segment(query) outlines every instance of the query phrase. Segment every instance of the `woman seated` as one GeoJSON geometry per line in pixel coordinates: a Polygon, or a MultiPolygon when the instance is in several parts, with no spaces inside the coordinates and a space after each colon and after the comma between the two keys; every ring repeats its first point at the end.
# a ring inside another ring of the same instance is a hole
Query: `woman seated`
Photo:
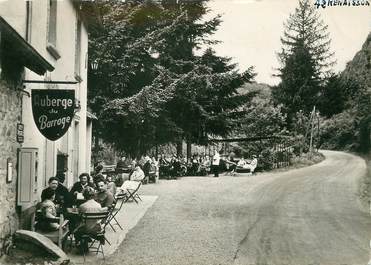
{"type": "Polygon", "coordinates": [[[53,201],[55,198],[55,191],[51,189],[47,189],[43,192],[42,197],[42,201],[39,205],[38,207],[38,211],[36,229],[44,231],[49,231],[58,230],[59,228],[59,219],[57,216],[57,211],[56,206],[53,201]]]}
{"type": "Polygon", "coordinates": [[[75,205],[79,205],[84,202],[83,194],[82,193],[83,191],[86,187],[90,187],[94,188],[94,185],[90,183],[90,177],[88,173],[81,173],[79,177],[79,181],[75,183],[72,187],[70,191],[71,196],[73,197],[74,203],[75,205]]]}
{"type": "Polygon", "coordinates": [[[145,177],[145,175],[143,171],[140,167],[139,164],[136,164],[134,168],[134,170],[130,177],[130,180],[125,181],[122,186],[117,188],[116,193],[117,194],[127,193],[128,190],[134,190],[138,188],[138,186],[140,183],[145,177]]]}
{"type": "Polygon", "coordinates": [[[113,176],[110,174],[108,174],[106,178],[107,186],[107,191],[109,191],[112,195],[116,194],[116,191],[117,187],[115,181],[113,180],[113,176]]]}

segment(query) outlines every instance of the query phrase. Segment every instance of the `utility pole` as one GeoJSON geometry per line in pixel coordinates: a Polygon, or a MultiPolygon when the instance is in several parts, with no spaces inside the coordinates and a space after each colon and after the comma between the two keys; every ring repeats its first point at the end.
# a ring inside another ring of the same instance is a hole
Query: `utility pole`
{"type": "Polygon", "coordinates": [[[310,117],[311,130],[310,131],[310,141],[309,152],[310,158],[312,158],[313,146],[313,142],[314,126],[315,118],[316,114],[315,116],[316,110],[315,112],[315,107],[314,105],[313,110],[310,117]]]}

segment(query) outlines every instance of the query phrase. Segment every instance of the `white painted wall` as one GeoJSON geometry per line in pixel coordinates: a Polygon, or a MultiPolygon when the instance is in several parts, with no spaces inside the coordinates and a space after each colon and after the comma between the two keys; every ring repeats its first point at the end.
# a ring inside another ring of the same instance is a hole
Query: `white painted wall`
{"type": "MultiPolygon", "coordinates": [[[[91,138],[91,127],[89,130],[86,123],[87,97],[87,68],[88,34],[83,22],[82,24],[81,37],[81,42],[80,75],[83,81],[75,85],[61,85],[25,84],[25,91],[30,93],[32,89],[56,88],[67,89],[75,89],[76,93],[80,100],[81,108],[74,119],[70,128],[63,138],[55,142],[51,142],[45,139],[38,130],[33,120],[31,104],[31,98],[25,94],[23,96],[22,120],[25,132],[23,147],[35,147],[39,149],[39,173],[38,190],[39,195],[46,184],[49,177],[55,175],[56,171],[56,158],[58,150],[63,152],[68,153],[68,170],[66,178],[66,185],[71,186],[77,178],[80,173],[89,171],[91,152],[90,144],[91,138]],[[79,132],[76,132],[75,124],[75,120],[79,120],[79,132]],[[78,153],[74,155],[74,146],[79,145],[78,153]],[[73,172],[73,167],[76,162],[78,163],[77,171],[73,172]],[[74,142],[77,134],[78,143],[74,142]]],[[[57,1],[57,40],[56,47],[61,57],[57,60],[46,50],[47,40],[48,18],[48,0],[38,0],[32,1],[31,36],[29,43],[47,60],[55,67],[54,71],[43,76],[40,76],[26,69],[25,74],[25,79],[34,80],[43,80],[48,79],[62,81],[75,81],[75,51],[76,39],[77,11],[71,0],[57,1]]],[[[26,30],[26,1],[22,0],[14,0],[10,1],[0,1],[0,14],[21,36],[25,38],[26,30]]]]}

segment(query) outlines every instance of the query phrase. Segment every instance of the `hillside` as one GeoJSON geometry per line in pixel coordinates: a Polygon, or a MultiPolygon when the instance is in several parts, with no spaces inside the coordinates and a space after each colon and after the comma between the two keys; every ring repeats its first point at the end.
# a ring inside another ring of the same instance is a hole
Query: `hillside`
{"type": "Polygon", "coordinates": [[[371,87],[371,32],[367,38],[360,51],[356,53],[352,61],[348,62],[345,70],[341,73],[341,77],[346,80],[353,78],[360,82],[361,84],[367,86],[369,90],[371,87]]]}
{"type": "Polygon", "coordinates": [[[237,89],[237,92],[241,94],[245,94],[252,91],[259,91],[261,95],[265,98],[271,97],[271,90],[269,85],[261,83],[246,83],[241,87],[237,89]]]}

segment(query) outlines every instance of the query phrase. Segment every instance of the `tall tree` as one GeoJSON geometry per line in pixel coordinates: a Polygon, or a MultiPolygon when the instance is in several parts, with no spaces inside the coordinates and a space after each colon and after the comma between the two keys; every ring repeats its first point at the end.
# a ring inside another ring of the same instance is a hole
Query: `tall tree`
{"type": "Polygon", "coordinates": [[[135,1],[122,4],[118,2],[102,4],[102,26],[97,28],[91,35],[91,60],[99,61],[99,70],[90,75],[90,84],[93,88],[89,92],[90,105],[99,118],[99,126],[95,127],[100,137],[113,144],[119,149],[134,155],[142,154],[155,145],[186,138],[189,142],[201,142],[208,133],[223,135],[227,134],[231,127],[231,120],[236,113],[234,110],[243,102],[243,97],[236,94],[236,89],[245,82],[250,81],[253,76],[252,69],[242,73],[238,72],[235,66],[229,63],[229,59],[216,56],[212,50],[208,50],[204,56],[197,56],[192,52],[203,44],[211,44],[207,37],[213,34],[221,21],[219,16],[207,21],[201,19],[206,10],[203,1],[188,3],[173,3],[161,5],[151,2],[140,3],[135,1]]]}
{"type": "Polygon", "coordinates": [[[320,96],[321,86],[324,82],[326,77],[331,73],[331,66],[335,63],[333,58],[334,53],[330,51],[330,40],[328,31],[328,27],[323,21],[310,0],[300,0],[299,4],[294,13],[290,15],[285,25],[283,37],[281,38],[282,48],[278,55],[281,65],[278,76],[281,78],[281,82],[273,91],[274,98],[279,103],[283,103],[286,109],[289,121],[291,120],[297,111],[302,110],[308,113],[318,101],[320,96]]]}

